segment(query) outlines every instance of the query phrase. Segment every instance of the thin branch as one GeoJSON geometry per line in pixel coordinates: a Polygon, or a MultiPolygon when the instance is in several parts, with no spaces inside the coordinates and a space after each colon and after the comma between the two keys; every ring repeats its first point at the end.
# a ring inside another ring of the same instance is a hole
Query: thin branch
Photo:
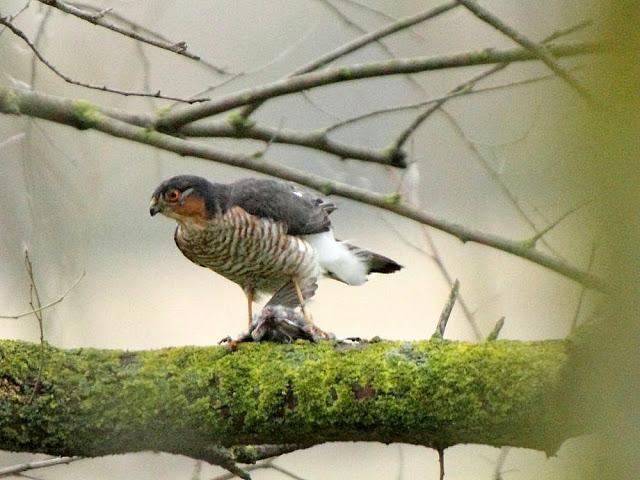
{"type": "Polygon", "coordinates": [[[465,242],[472,242],[496,248],[528,260],[592,288],[607,290],[607,286],[601,279],[535,249],[524,248],[522,242],[506,239],[496,235],[471,229],[434,216],[424,211],[405,204],[397,194],[386,195],[339,182],[280,164],[260,161],[248,156],[217,149],[212,146],[191,141],[132,125],[100,114],[98,108],[86,101],[81,102],[9,87],[0,87],[0,112],[11,114],[21,114],[44,119],[78,128],[98,130],[113,136],[149,145],[181,155],[201,158],[270,175],[304,185],[322,192],[327,195],[334,194],[389,211],[443,231],[465,242]]]}
{"type": "MultiPolygon", "coordinates": [[[[184,41],[176,42],[172,42],[161,38],[157,35],[154,35],[155,38],[138,33],[135,28],[129,30],[118,26],[110,22],[105,19],[106,15],[111,14],[111,9],[102,10],[95,13],[91,13],[70,3],[63,2],[58,0],[37,0],[42,3],[49,6],[93,24],[104,28],[133,39],[133,40],[151,45],[197,61],[202,59],[198,56],[188,51],[188,46],[184,41]]],[[[208,65],[219,74],[227,74],[226,70],[211,64],[208,65]]]]}
{"type": "Polygon", "coordinates": [[[211,446],[203,450],[197,450],[189,452],[191,457],[195,459],[207,461],[207,462],[221,467],[238,477],[244,480],[251,480],[251,477],[246,469],[240,467],[235,457],[229,449],[221,446],[211,446]]]}
{"type": "Polygon", "coordinates": [[[502,470],[506,461],[506,459],[510,450],[510,446],[505,446],[500,449],[500,452],[495,465],[493,476],[493,480],[502,480],[502,470]]]}
{"type": "MultiPolygon", "coordinates": [[[[25,266],[30,284],[30,299],[29,303],[32,309],[28,314],[34,314],[36,317],[38,322],[40,338],[40,342],[41,348],[44,344],[44,328],[42,311],[43,310],[33,271],[33,267],[27,249],[24,253],[25,261],[25,266]]],[[[0,316],[0,318],[6,318],[1,316],[0,316]]],[[[19,317],[13,317],[18,319],[19,317]]]]}
{"type": "Polygon", "coordinates": [[[390,24],[379,29],[365,34],[349,42],[342,45],[336,49],[297,69],[288,76],[293,76],[311,72],[323,67],[336,60],[365,46],[375,42],[385,37],[436,17],[456,7],[457,3],[454,1],[424,11],[417,14],[399,19],[390,24]]]}
{"type": "Polygon", "coordinates": [[[438,455],[439,469],[439,480],[444,480],[445,475],[444,450],[445,449],[439,448],[437,450],[438,455]]]}
{"type": "MultiPolygon", "coordinates": [[[[257,470],[270,468],[268,462],[258,464],[245,466],[244,469],[245,472],[251,472],[257,470]]],[[[228,472],[221,474],[211,478],[210,480],[231,480],[237,478],[236,474],[228,472]]]]}
{"type": "MultiPolygon", "coordinates": [[[[284,78],[289,78],[317,70],[340,58],[345,56],[367,45],[378,42],[380,39],[408,28],[417,24],[436,17],[457,6],[457,2],[450,2],[437,7],[433,8],[412,16],[403,18],[375,31],[367,33],[349,42],[342,45],[336,49],[321,56],[315,60],[295,70],[284,78]]],[[[242,117],[247,117],[255,111],[262,103],[258,102],[244,108],[241,112],[242,117]]],[[[323,2],[330,5],[334,9],[336,8],[328,2],[323,2]]]]}
{"type": "Polygon", "coordinates": [[[348,125],[376,116],[408,110],[412,110],[427,106],[434,103],[442,101],[449,101],[464,96],[480,94],[541,82],[558,78],[555,74],[547,74],[513,82],[481,88],[468,88],[460,90],[427,100],[373,110],[364,114],[342,120],[325,128],[324,131],[328,133],[348,125]]]}
{"type": "MultiPolygon", "coordinates": [[[[418,245],[408,240],[393,224],[383,217],[381,218],[403,243],[425,256],[435,263],[442,276],[447,283],[450,289],[453,288],[454,281],[451,276],[427,227],[421,224],[421,229],[425,239],[429,247],[430,253],[418,245]]],[[[457,301],[474,333],[475,338],[479,340],[483,338],[482,332],[480,330],[474,317],[474,314],[468,306],[462,295],[458,294],[457,301]]]]}
{"type": "Polygon", "coordinates": [[[76,456],[72,456],[70,457],[57,457],[14,465],[2,468],[0,468],[0,478],[18,474],[31,470],[45,468],[57,465],[68,464],[83,458],[76,456]]]}
{"type": "Polygon", "coordinates": [[[308,448],[312,445],[292,444],[266,444],[262,445],[238,446],[230,448],[230,450],[237,462],[247,464],[252,464],[265,459],[271,459],[289,453],[307,448],[308,448]]]}
{"type": "MultiPolygon", "coordinates": [[[[432,253],[432,259],[451,288],[454,286],[454,281],[444,263],[431,234],[425,226],[422,226],[422,230],[425,238],[432,253]]],[[[462,296],[458,295],[457,299],[458,303],[463,311],[464,315],[472,330],[476,339],[482,338],[482,334],[473,314],[462,296]]]]}
{"type": "Polygon", "coordinates": [[[494,327],[485,340],[490,341],[495,341],[498,337],[504,325],[506,317],[502,316],[496,323],[494,327]]]}
{"type": "Polygon", "coordinates": [[[191,476],[191,480],[200,480],[201,478],[201,474],[202,470],[203,462],[202,460],[199,460],[195,461],[191,476]]]}
{"type": "Polygon", "coordinates": [[[450,292],[447,301],[444,306],[442,311],[435,331],[431,337],[432,340],[442,340],[444,337],[445,330],[449,319],[457,298],[459,289],[459,281],[456,279],[450,292]]]}
{"type": "MultiPolygon", "coordinates": [[[[30,315],[39,313],[45,310],[54,306],[63,301],[68,294],[76,287],[85,275],[85,272],[83,272],[70,287],[61,295],[57,299],[42,306],[36,307],[29,311],[14,315],[0,315],[0,319],[18,319],[30,315]]],[[[32,274],[29,266],[29,274],[33,285],[32,274]]],[[[37,290],[36,293],[37,296],[37,290]]]]}
{"type": "Polygon", "coordinates": [[[15,143],[18,143],[22,141],[25,135],[24,131],[19,133],[11,136],[6,139],[7,140],[0,141],[0,150],[4,148],[8,147],[15,143]]]}
{"type": "MultiPolygon", "coordinates": [[[[158,127],[165,130],[174,130],[185,124],[244,105],[325,85],[374,77],[403,74],[496,63],[537,60],[537,56],[523,47],[504,50],[483,50],[451,55],[397,59],[380,62],[325,69],[284,79],[247,89],[199,104],[181,108],[169,113],[158,121],[158,127]]],[[[601,45],[592,43],[555,45],[549,49],[559,57],[594,53],[601,50],[601,45]]]]}
{"type": "Polygon", "coordinates": [[[546,227],[540,231],[536,233],[533,237],[524,241],[524,244],[531,248],[535,247],[538,241],[545,235],[554,228],[558,225],[565,219],[585,206],[594,202],[594,199],[589,199],[580,203],[574,207],[568,210],[557,218],[556,220],[552,222],[546,227]]]}
{"type": "Polygon", "coordinates": [[[454,131],[464,142],[466,146],[473,154],[475,159],[498,187],[500,191],[509,202],[524,221],[530,226],[534,233],[534,236],[531,245],[534,247],[540,238],[545,247],[552,253],[558,257],[562,258],[560,254],[542,237],[549,229],[541,232],[525,211],[516,195],[511,190],[500,175],[489,163],[484,157],[473,142],[469,140],[459,123],[447,110],[441,109],[442,112],[454,131]]]}
{"type": "Polygon", "coordinates": [[[56,75],[68,83],[90,89],[113,93],[125,96],[150,97],[190,104],[194,104],[210,100],[208,98],[186,99],[175,97],[162,95],[160,91],[152,93],[129,91],[121,90],[103,86],[91,84],[75,80],[60,71],[44,57],[36,46],[21,30],[16,27],[5,17],[0,17],[0,24],[4,25],[25,42],[43,64],[56,75]]]}
{"type": "Polygon", "coordinates": [[[495,28],[516,42],[529,50],[533,53],[555,73],[567,83],[586,100],[590,103],[593,103],[593,97],[569,72],[557,63],[550,49],[546,48],[531,40],[513,28],[503,22],[489,11],[482,7],[474,0],[457,0],[459,4],[464,6],[477,17],[495,28]]]}
{"type": "MultiPolygon", "coordinates": [[[[400,150],[413,133],[435,112],[449,99],[444,97],[435,101],[433,106],[418,115],[400,134],[393,144],[393,148],[400,150]]],[[[505,61],[473,77],[469,80],[459,85],[447,93],[454,96],[461,93],[471,91],[478,82],[508,67],[512,63],[509,61],[505,61]]],[[[567,35],[585,27],[589,23],[583,21],[571,27],[554,32],[542,40],[542,44],[547,44],[560,36],[567,35]]]]}
{"type": "MultiPolygon", "coordinates": [[[[27,0],[23,6],[18,10],[15,13],[11,14],[7,17],[9,21],[12,21],[22,14],[25,11],[29,8],[31,1],[32,0],[27,0]]],[[[0,30],[0,36],[7,30],[6,26],[0,30]]]]}
{"type": "MultiPolygon", "coordinates": [[[[586,294],[586,288],[582,287],[579,295],[575,313],[571,325],[571,332],[575,331],[578,324],[578,322],[583,305],[586,294]]],[[[597,248],[596,242],[594,243],[591,248],[586,271],[590,273],[594,261],[597,248]]]]}

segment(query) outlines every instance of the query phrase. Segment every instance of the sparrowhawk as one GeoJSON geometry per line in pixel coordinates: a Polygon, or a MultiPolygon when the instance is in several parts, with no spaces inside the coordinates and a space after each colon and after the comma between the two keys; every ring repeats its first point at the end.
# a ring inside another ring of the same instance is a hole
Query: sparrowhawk
{"type": "Polygon", "coordinates": [[[151,198],[150,215],[161,213],[178,221],[174,236],[177,246],[188,259],[197,264],[212,270],[241,286],[247,296],[250,327],[252,319],[252,305],[258,292],[275,293],[266,306],[279,305],[292,308],[300,306],[304,314],[304,303],[316,292],[318,275],[323,274],[350,285],[359,285],[365,282],[370,272],[391,273],[403,268],[397,262],[383,256],[335,239],[329,216],[336,207],[290,183],[268,179],[244,179],[229,184],[213,183],[201,177],[184,175],[170,178],[158,186],[151,198]]]}

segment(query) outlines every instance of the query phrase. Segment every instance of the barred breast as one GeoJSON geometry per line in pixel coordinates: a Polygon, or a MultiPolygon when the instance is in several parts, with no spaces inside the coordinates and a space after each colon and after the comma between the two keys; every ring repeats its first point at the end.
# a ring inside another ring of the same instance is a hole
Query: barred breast
{"type": "Polygon", "coordinates": [[[265,218],[259,218],[249,214],[239,207],[235,207],[203,224],[179,224],[175,236],[176,244],[186,257],[197,264],[209,268],[245,288],[250,288],[266,292],[274,292],[294,278],[304,284],[316,281],[320,271],[315,251],[311,245],[300,238],[286,234],[285,225],[265,218]]]}

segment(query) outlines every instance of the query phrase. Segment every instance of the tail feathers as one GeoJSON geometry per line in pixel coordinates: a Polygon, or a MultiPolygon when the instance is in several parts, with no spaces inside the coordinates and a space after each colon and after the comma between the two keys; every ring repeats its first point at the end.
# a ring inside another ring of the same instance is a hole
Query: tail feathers
{"type": "Polygon", "coordinates": [[[366,250],[360,248],[354,245],[346,243],[343,243],[350,251],[364,262],[367,268],[367,274],[372,273],[380,273],[387,274],[395,272],[404,267],[391,259],[382,255],[366,250]]]}
{"type": "MultiPolygon", "coordinates": [[[[293,282],[288,282],[277,291],[265,306],[272,306],[279,305],[292,308],[300,307],[300,304],[295,287],[293,282]]],[[[305,302],[310,299],[314,295],[317,288],[317,284],[314,280],[300,285],[301,291],[305,302]]]]}
{"type": "Polygon", "coordinates": [[[398,270],[402,267],[394,261],[386,257],[360,248],[346,242],[342,242],[335,239],[331,230],[317,234],[307,235],[303,238],[312,245],[318,257],[318,261],[327,276],[351,285],[360,285],[366,282],[368,274],[373,272],[382,273],[390,273],[398,270]]]}

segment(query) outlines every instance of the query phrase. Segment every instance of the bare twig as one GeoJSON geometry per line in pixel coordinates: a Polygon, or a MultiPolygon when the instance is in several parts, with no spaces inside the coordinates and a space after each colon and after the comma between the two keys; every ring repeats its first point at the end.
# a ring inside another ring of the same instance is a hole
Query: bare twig
{"type": "MultiPolygon", "coordinates": [[[[39,23],[33,42],[35,49],[39,49],[41,41],[45,36],[46,30],[53,11],[49,9],[47,9],[39,23]]],[[[38,65],[40,65],[38,56],[34,54],[31,58],[30,83],[30,88],[35,89],[38,71],[38,65]]],[[[32,49],[32,51],[36,51],[32,49]]]]}
{"type": "MultiPolygon", "coordinates": [[[[110,9],[104,15],[129,26],[134,32],[139,32],[158,40],[163,43],[173,45],[176,43],[162,34],[140,24],[110,9]]],[[[206,60],[199,58],[196,63],[218,74],[233,75],[233,73],[206,60]]],[[[81,2],[71,1],[65,2],[65,3],[95,14],[100,14],[106,11],[98,8],[96,6],[81,2]]]]}
{"type": "MultiPolygon", "coordinates": [[[[433,18],[457,6],[456,2],[450,2],[437,7],[433,8],[412,16],[398,20],[389,25],[375,31],[367,33],[349,42],[342,45],[336,49],[321,56],[315,60],[295,70],[285,78],[289,78],[295,76],[311,72],[323,67],[334,61],[367,45],[377,42],[382,38],[410,27],[417,24],[433,18]]],[[[241,112],[242,117],[247,117],[257,109],[261,103],[255,103],[244,108],[241,112]]],[[[329,5],[336,10],[335,7],[328,2],[322,2],[329,5]]],[[[396,57],[389,51],[392,56],[396,57]]]]}
{"type": "MultiPolygon", "coordinates": [[[[454,286],[454,281],[445,265],[431,234],[425,226],[422,226],[423,233],[432,254],[432,259],[451,288],[454,286]]],[[[476,339],[482,338],[482,334],[473,313],[462,296],[458,293],[457,301],[463,311],[464,315],[472,330],[476,339]]]]}
{"type": "Polygon", "coordinates": [[[101,131],[112,136],[126,139],[183,155],[198,157],[267,174],[304,185],[322,192],[327,195],[334,194],[383,209],[449,233],[464,242],[470,241],[492,247],[526,259],[590,287],[607,290],[606,284],[597,277],[537,250],[523,247],[522,243],[465,227],[434,216],[424,211],[405,204],[397,194],[386,195],[332,180],[280,164],[258,161],[249,156],[227,152],[213,147],[132,125],[100,114],[99,109],[88,102],[81,102],[80,109],[78,102],[67,99],[9,87],[0,87],[0,113],[22,114],[76,127],[101,131]]]}
{"type": "Polygon", "coordinates": [[[540,232],[536,225],[523,208],[518,198],[511,190],[500,175],[487,161],[473,142],[469,140],[465,133],[455,118],[446,110],[442,107],[441,111],[452,127],[454,132],[464,141],[467,148],[473,153],[474,157],[481,166],[497,186],[506,199],[508,200],[523,220],[530,226],[534,233],[534,239],[531,244],[534,247],[540,238],[545,247],[552,253],[558,257],[562,258],[560,254],[542,237],[548,230],[540,232]]]}
{"type": "Polygon", "coordinates": [[[489,341],[493,341],[497,339],[504,325],[505,319],[503,315],[496,323],[494,327],[485,340],[489,341]]]}
{"type": "Polygon", "coordinates": [[[74,457],[57,457],[14,465],[2,468],[0,468],[0,477],[5,477],[19,474],[31,470],[45,468],[57,465],[66,464],[82,459],[82,457],[72,456],[74,457]]]}
{"type": "Polygon", "coordinates": [[[268,468],[277,471],[290,478],[294,480],[307,480],[303,477],[289,470],[274,463],[270,462],[268,464],[268,468]]]}
{"type": "Polygon", "coordinates": [[[194,464],[193,470],[191,476],[191,480],[200,480],[201,476],[203,461],[199,460],[196,460],[194,464]]]}
{"type": "Polygon", "coordinates": [[[505,446],[500,449],[500,452],[495,465],[493,476],[493,480],[502,480],[502,470],[506,461],[506,459],[510,450],[510,446],[505,446]]]}
{"type": "MultiPolygon", "coordinates": [[[[575,313],[572,322],[570,331],[573,332],[577,326],[580,316],[586,294],[586,288],[582,287],[579,295],[575,313]]],[[[587,265],[586,271],[590,272],[592,268],[598,244],[594,243],[591,248],[587,265]]]]}
{"type": "MultiPolygon", "coordinates": [[[[29,311],[14,315],[0,315],[0,319],[18,319],[25,316],[38,314],[43,311],[54,306],[63,301],[68,294],[77,286],[84,276],[86,272],[83,272],[70,287],[61,295],[53,301],[41,306],[33,308],[29,311]]],[[[33,278],[31,273],[29,273],[30,278],[33,285],[33,278]]],[[[28,270],[31,272],[30,262],[27,264],[29,265],[28,270]]],[[[37,297],[37,290],[36,292],[35,292],[37,297]]]]}
{"type": "MultiPolygon", "coordinates": [[[[31,1],[32,0],[27,0],[23,6],[18,10],[15,13],[11,14],[7,17],[9,21],[12,21],[22,14],[25,11],[29,8],[31,1]]],[[[0,30],[0,36],[7,30],[6,26],[0,30]]]]}
{"type": "Polygon", "coordinates": [[[427,106],[442,101],[448,101],[462,96],[473,95],[525,85],[556,78],[554,74],[534,77],[527,79],[478,89],[470,88],[460,90],[427,100],[373,110],[366,113],[345,119],[326,127],[324,131],[328,133],[348,125],[370,118],[381,115],[408,110],[412,110],[427,106]]]}
{"type": "Polygon", "coordinates": [[[580,203],[574,207],[568,210],[557,218],[556,220],[552,222],[546,227],[538,232],[532,237],[522,243],[530,248],[534,248],[539,240],[550,231],[558,225],[565,219],[585,206],[594,202],[594,199],[589,199],[580,203]]]}
{"type": "Polygon", "coordinates": [[[586,100],[591,103],[593,102],[593,97],[569,72],[558,64],[549,49],[529,39],[525,36],[499,19],[489,11],[482,7],[474,0],[457,0],[459,4],[463,5],[478,18],[492,26],[516,42],[532,52],[555,73],[566,82],[586,100]]]}
{"type": "Polygon", "coordinates": [[[177,97],[162,95],[160,90],[154,93],[128,91],[116,89],[105,86],[96,85],[75,80],[60,71],[44,57],[36,46],[21,30],[16,27],[5,17],[0,17],[0,24],[4,25],[25,42],[43,64],[59,77],[68,83],[86,88],[127,96],[148,97],[170,100],[183,103],[194,104],[210,100],[207,98],[185,99],[177,97]]]}
{"type": "Polygon", "coordinates": [[[290,76],[298,75],[311,72],[327,65],[335,60],[355,51],[380,39],[436,17],[456,7],[457,3],[454,1],[426,10],[417,14],[399,19],[388,25],[379,29],[365,34],[351,41],[305,65],[295,70],[290,76]]]}
{"type": "MultiPolygon", "coordinates": [[[[320,71],[303,74],[250,88],[196,105],[181,108],[171,112],[159,120],[157,126],[165,130],[174,130],[185,124],[248,104],[325,85],[374,77],[403,74],[496,63],[537,60],[537,56],[528,50],[521,48],[503,50],[483,50],[452,55],[400,59],[341,67],[324,69],[320,71]]],[[[601,50],[601,45],[592,43],[581,43],[552,46],[550,50],[559,57],[594,53],[601,50]]]]}
{"type": "MultiPolygon", "coordinates": [[[[433,102],[433,105],[418,115],[400,134],[392,145],[396,150],[400,150],[413,133],[435,112],[450,98],[444,97],[433,102]]],[[[478,82],[506,68],[510,65],[511,61],[504,61],[475,76],[448,92],[452,97],[472,90],[478,82]]],[[[541,41],[543,44],[547,44],[551,41],[561,36],[570,34],[588,25],[588,22],[580,22],[574,26],[554,32],[541,41]]]]}
{"type": "Polygon", "coordinates": [[[437,450],[438,455],[439,467],[439,480],[444,480],[445,475],[444,450],[445,449],[439,448],[437,450]]]}
{"type": "Polygon", "coordinates": [[[251,477],[246,469],[240,467],[237,460],[230,450],[221,446],[212,446],[203,451],[192,452],[194,458],[207,461],[208,462],[220,466],[232,474],[241,478],[244,480],[251,480],[251,477]]]}
{"type": "Polygon", "coordinates": [[[232,447],[230,450],[238,463],[251,464],[261,460],[274,458],[289,453],[307,448],[311,445],[291,444],[266,444],[262,445],[240,446],[232,447]]]}
{"type": "Polygon", "coordinates": [[[456,278],[450,292],[447,301],[444,306],[442,311],[435,331],[431,337],[432,340],[443,340],[445,330],[453,308],[455,304],[459,289],[459,282],[456,278]]]}
{"type": "MultiPolygon", "coordinates": [[[[129,30],[107,21],[105,17],[112,14],[111,9],[102,10],[95,13],[95,7],[91,8],[94,12],[93,14],[88,11],[71,3],[68,3],[57,0],[37,0],[42,3],[49,6],[93,24],[104,28],[133,39],[133,40],[151,45],[197,61],[202,59],[198,56],[188,51],[188,47],[186,43],[182,41],[178,42],[172,42],[165,39],[158,35],[149,36],[138,33],[138,29],[134,26],[129,30]]],[[[209,64],[218,74],[227,74],[226,70],[211,64],[209,64]]],[[[132,21],[124,20],[131,25],[132,21]]]]}
{"type": "MultiPolygon", "coordinates": [[[[434,262],[450,289],[453,288],[454,281],[451,276],[442,258],[430,232],[426,226],[422,225],[422,232],[429,247],[429,251],[427,251],[420,246],[408,240],[393,224],[382,217],[382,219],[404,244],[414,249],[434,262]]],[[[462,310],[464,315],[472,329],[477,340],[483,339],[483,335],[478,326],[473,313],[467,304],[462,295],[459,294],[457,300],[462,310]]]]}
{"type": "MultiPolygon", "coordinates": [[[[32,309],[29,313],[14,317],[16,319],[33,313],[36,317],[38,322],[40,338],[40,346],[44,345],[44,330],[42,308],[39,294],[33,271],[33,267],[27,249],[24,253],[25,261],[25,266],[30,283],[30,298],[29,303],[32,309]]],[[[1,316],[0,316],[0,318],[6,318],[1,316]]]]}
{"type": "MultiPolygon", "coordinates": [[[[258,464],[245,466],[244,469],[245,472],[251,472],[257,470],[270,468],[267,462],[258,464]]],[[[231,480],[237,478],[237,475],[234,473],[228,472],[216,476],[211,478],[210,480],[231,480]]]]}
{"type": "Polygon", "coordinates": [[[22,132],[21,133],[15,134],[0,142],[0,149],[2,149],[11,145],[15,143],[18,143],[22,141],[26,133],[22,132]]]}

